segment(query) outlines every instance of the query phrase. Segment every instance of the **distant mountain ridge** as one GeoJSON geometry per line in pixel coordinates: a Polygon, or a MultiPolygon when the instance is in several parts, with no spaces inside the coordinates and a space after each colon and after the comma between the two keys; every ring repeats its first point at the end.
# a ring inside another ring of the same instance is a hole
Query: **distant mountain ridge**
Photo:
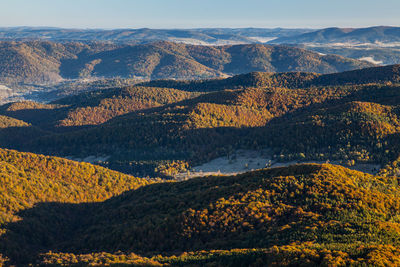
{"type": "Polygon", "coordinates": [[[287,44],[292,43],[319,43],[319,44],[336,42],[345,43],[355,43],[359,44],[368,43],[387,43],[400,42],[400,27],[388,26],[373,26],[375,27],[357,28],[342,28],[334,27],[319,29],[305,29],[299,28],[295,29],[285,28],[204,28],[182,29],[152,29],[148,28],[132,29],[113,29],[109,30],[101,29],[71,29],[48,27],[0,27],[0,40],[5,41],[14,41],[41,40],[61,42],[69,42],[73,41],[88,42],[98,41],[105,42],[128,43],[146,43],[158,41],[168,41],[202,45],[250,44],[255,43],[287,44]]]}
{"type": "Polygon", "coordinates": [[[199,44],[212,44],[216,45],[242,43],[257,43],[271,39],[299,34],[311,31],[311,29],[292,29],[276,28],[272,29],[264,28],[208,28],[186,29],[151,29],[147,28],[133,29],[114,29],[110,30],[98,29],[70,29],[47,27],[11,27],[9,28],[0,28],[0,40],[41,40],[64,41],[70,42],[73,41],[80,41],[84,42],[93,41],[108,41],[126,43],[124,42],[135,43],[142,43],[158,41],[178,41],[186,43],[199,44]],[[258,39],[253,37],[266,38],[266,39],[258,39]]]}
{"type": "Polygon", "coordinates": [[[286,44],[294,43],[298,44],[307,43],[327,44],[332,43],[349,43],[356,44],[391,43],[400,42],[400,27],[376,26],[377,27],[361,28],[335,28],[337,27],[323,29],[294,36],[288,36],[277,38],[269,43],[286,44]]]}
{"type": "Polygon", "coordinates": [[[333,54],[381,65],[400,64],[400,53],[399,49],[400,41],[400,27],[388,26],[377,26],[364,28],[343,28],[333,27],[321,29],[259,28],[204,28],[182,29],[152,29],[148,28],[134,29],[71,29],[48,27],[0,27],[0,41],[15,41],[19,42],[48,41],[59,43],[81,42],[87,44],[98,42],[117,45],[138,44],[146,44],[163,41],[195,45],[210,46],[249,44],[290,45],[324,54],[333,54]]]}
{"type": "Polygon", "coordinates": [[[367,62],[331,55],[322,55],[302,49],[291,47],[255,44],[215,46],[200,46],[169,42],[160,42],[145,44],[127,45],[104,43],[59,43],[44,41],[33,41],[31,42],[0,42],[0,81],[7,83],[18,82],[36,83],[57,82],[63,79],[75,79],[99,77],[104,78],[112,78],[116,77],[146,79],[199,79],[221,77],[257,71],[268,72],[282,72],[295,71],[325,73],[331,73],[375,66],[367,62]]]}

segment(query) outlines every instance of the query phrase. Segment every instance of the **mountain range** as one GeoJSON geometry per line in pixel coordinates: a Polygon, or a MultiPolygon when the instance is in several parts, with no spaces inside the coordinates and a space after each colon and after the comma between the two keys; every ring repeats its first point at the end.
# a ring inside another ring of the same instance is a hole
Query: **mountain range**
{"type": "Polygon", "coordinates": [[[98,158],[97,162],[110,168],[139,176],[153,176],[172,177],[180,172],[190,170],[195,166],[242,149],[270,149],[270,157],[276,161],[300,160],[309,161],[333,160],[347,166],[354,163],[378,165],[375,172],[397,173],[396,162],[400,156],[394,148],[400,144],[397,135],[399,127],[397,111],[398,87],[400,76],[399,64],[323,75],[312,73],[268,73],[256,72],[227,78],[201,81],[185,81],[167,80],[153,81],[131,86],[96,90],[60,99],[47,104],[28,102],[9,103],[0,107],[4,127],[0,132],[0,143],[3,147],[79,159],[98,158]]]}
{"type": "Polygon", "coordinates": [[[122,43],[139,43],[161,41],[168,41],[192,44],[214,45],[235,44],[264,43],[277,43],[281,44],[296,43],[317,43],[321,44],[334,43],[365,44],[387,44],[400,42],[400,28],[391,26],[375,26],[366,28],[339,28],[335,27],[320,29],[294,29],[276,28],[272,29],[264,28],[209,28],[187,29],[150,29],[146,28],[138,29],[116,29],[112,30],[92,29],[69,29],[45,27],[26,27],[0,28],[0,40],[26,41],[29,40],[43,40],[61,42],[81,41],[79,42],[104,41],[122,43]]]}
{"type": "MultiPolygon", "coordinates": [[[[75,88],[76,93],[48,103],[21,101],[0,105],[0,265],[39,266],[135,265],[140,266],[277,266],[284,264],[288,266],[352,265],[356,266],[397,265],[400,261],[399,227],[400,191],[398,187],[400,152],[400,65],[376,66],[365,63],[367,68],[324,74],[312,72],[275,72],[284,67],[276,62],[291,62],[294,69],[321,67],[323,56],[300,49],[258,45],[222,46],[216,50],[213,65],[227,69],[244,71],[248,67],[237,64],[223,64],[219,53],[238,51],[235,55],[256,55],[248,62],[270,72],[254,72],[202,80],[185,80],[169,79],[129,82],[123,78],[91,81],[92,90],[75,88]],[[228,175],[217,171],[209,172],[204,167],[212,163],[220,168],[224,159],[230,168],[241,166],[241,170],[228,175]],[[266,65],[263,56],[269,51],[273,56],[272,65],[266,65]],[[244,151],[253,152],[244,161],[241,155],[244,151]]],[[[63,61],[63,55],[72,55],[67,61],[95,59],[99,53],[107,63],[116,60],[116,55],[135,46],[119,47],[114,44],[94,46],[76,43],[69,45],[34,41],[27,48],[49,60],[42,63],[49,69],[63,61]]],[[[142,51],[157,51],[187,60],[188,56],[199,59],[198,46],[167,43],[139,45],[142,51]]],[[[94,66],[91,75],[103,70],[94,66]]],[[[62,74],[73,69],[64,67],[62,74]]],[[[128,60],[126,54],[118,60],[128,60]]],[[[346,62],[356,62],[333,56],[346,62]]]]}
{"type": "Polygon", "coordinates": [[[68,29],[45,27],[12,27],[10,28],[0,28],[0,40],[43,40],[60,42],[65,41],[69,42],[74,41],[86,42],[95,41],[100,41],[126,43],[142,43],[160,41],[167,41],[188,43],[192,44],[215,45],[264,42],[279,37],[290,36],[312,31],[311,29],[291,29],[277,28],[273,29],[257,28],[210,28],[188,29],[151,29],[147,28],[137,29],[116,29],[112,30],[92,29],[68,29]]]}
{"type": "Polygon", "coordinates": [[[288,30],[284,29],[106,30],[80,30],[16,28],[0,30],[0,46],[0,94],[9,98],[0,107],[0,266],[388,266],[400,266],[400,64],[382,65],[373,57],[360,60],[325,54],[318,49],[332,50],[358,58],[361,54],[379,50],[385,56],[395,57],[395,48],[385,48],[377,39],[393,42],[396,28],[375,27],[367,29],[288,30]],[[276,41],[312,39],[312,43],[262,44],[257,42],[271,40],[271,34],[276,41]],[[200,41],[217,44],[230,40],[230,45],[193,45],[200,41]],[[329,40],[349,40],[349,46],[331,44],[329,40]]]}
{"type": "Polygon", "coordinates": [[[293,36],[288,36],[280,37],[272,41],[272,43],[278,43],[282,44],[295,43],[329,44],[335,43],[365,45],[368,44],[387,45],[393,43],[400,43],[400,27],[378,26],[377,27],[361,28],[328,28],[314,31],[293,36]]]}
{"type": "Polygon", "coordinates": [[[164,41],[198,45],[212,45],[261,44],[277,44],[290,45],[325,54],[335,54],[355,59],[361,59],[376,64],[400,64],[400,54],[398,50],[400,37],[400,28],[392,26],[375,26],[366,28],[343,28],[305,29],[293,29],[277,28],[273,29],[259,28],[209,28],[187,29],[116,29],[112,30],[92,29],[70,29],[43,27],[28,27],[0,28],[0,41],[50,41],[58,43],[82,42],[87,43],[97,42],[123,44],[140,44],[164,41]]]}
{"type": "Polygon", "coordinates": [[[324,73],[329,73],[373,66],[371,63],[355,60],[333,55],[323,55],[305,50],[291,47],[263,45],[259,44],[214,46],[201,46],[164,42],[134,45],[123,45],[100,43],[85,44],[81,43],[59,43],[39,41],[31,42],[0,42],[0,81],[7,83],[45,83],[58,82],[64,79],[107,78],[163,79],[167,78],[184,79],[192,79],[222,77],[254,71],[283,72],[292,71],[300,71],[324,73]]]}
{"type": "Polygon", "coordinates": [[[399,50],[400,40],[400,27],[379,26],[366,28],[327,28],[297,35],[280,37],[270,41],[269,44],[280,44],[291,45],[302,48],[325,54],[335,54],[355,59],[365,60],[375,64],[396,64],[400,63],[400,54],[399,50]]]}

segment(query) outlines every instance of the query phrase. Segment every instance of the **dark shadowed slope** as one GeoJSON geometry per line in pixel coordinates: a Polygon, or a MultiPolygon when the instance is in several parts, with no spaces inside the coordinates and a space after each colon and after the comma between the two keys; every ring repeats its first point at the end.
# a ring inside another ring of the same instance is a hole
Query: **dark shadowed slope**
{"type": "Polygon", "coordinates": [[[227,89],[237,89],[249,87],[268,87],[299,88],[304,88],[312,86],[347,85],[356,85],[378,83],[398,83],[400,80],[400,65],[388,65],[390,66],[371,67],[358,70],[348,71],[322,75],[317,73],[297,72],[278,73],[262,72],[254,72],[246,74],[237,75],[229,78],[221,79],[214,79],[195,81],[156,80],[142,83],[139,85],[157,87],[165,87],[191,91],[217,91],[227,89]]]}
{"type": "Polygon", "coordinates": [[[238,262],[245,266],[252,264],[281,264],[292,265],[303,264],[310,266],[325,264],[373,264],[384,260],[388,265],[398,262],[399,250],[398,214],[400,205],[396,178],[377,177],[327,164],[319,165],[313,164],[263,170],[230,177],[208,177],[177,183],[154,184],[131,191],[103,202],[88,204],[43,203],[33,208],[19,212],[22,220],[7,225],[8,232],[2,236],[2,254],[17,263],[33,262],[40,254],[52,250],[40,259],[47,262],[67,264],[102,261],[125,263],[133,259],[146,261],[154,265],[173,263],[180,265],[192,264],[200,266],[207,262],[219,265],[237,266],[238,262]],[[157,255],[179,255],[178,257],[158,256],[157,255]],[[132,253],[149,257],[143,258],[132,253]],[[91,254],[85,256],[75,254],[91,254]]]}
{"type": "Polygon", "coordinates": [[[374,64],[332,55],[325,56],[302,49],[279,46],[271,46],[258,44],[208,47],[180,44],[169,42],[163,42],[135,45],[116,45],[104,43],[58,43],[39,41],[29,42],[0,42],[0,81],[8,83],[18,82],[35,83],[57,82],[63,79],[94,78],[104,77],[109,78],[119,77],[126,78],[151,79],[163,79],[167,78],[182,79],[194,79],[220,77],[256,71],[279,72],[296,71],[326,73],[357,69],[372,66],[374,64]]]}

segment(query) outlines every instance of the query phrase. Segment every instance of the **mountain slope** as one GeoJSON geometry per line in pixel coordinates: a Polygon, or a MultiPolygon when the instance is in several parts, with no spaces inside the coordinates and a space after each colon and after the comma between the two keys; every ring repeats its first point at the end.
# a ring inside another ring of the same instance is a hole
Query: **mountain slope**
{"type": "Polygon", "coordinates": [[[189,45],[166,42],[136,45],[119,45],[103,43],[57,43],[37,41],[33,42],[0,42],[1,51],[0,56],[0,81],[7,83],[19,82],[34,83],[58,82],[63,79],[94,78],[116,78],[163,79],[167,78],[182,79],[194,79],[219,77],[256,71],[280,72],[295,71],[326,73],[356,69],[373,66],[373,64],[365,62],[333,55],[325,56],[302,49],[278,46],[258,45],[260,44],[209,47],[189,45]]]}
{"type": "MultiPolygon", "coordinates": [[[[96,90],[79,94],[78,95],[66,97],[49,104],[43,104],[30,101],[15,102],[0,106],[0,114],[5,118],[11,117],[15,120],[21,120],[26,121],[35,126],[48,130],[54,130],[55,127],[62,126],[73,126],[96,125],[101,124],[113,118],[124,114],[153,108],[181,101],[198,96],[201,93],[195,92],[188,92],[174,89],[136,86],[115,88],[96,90]]],[[[4,128],[12,126],[12,122],[8,120],[4,128]]]]}
{"type": "MultiPolygon", "coordinates": [[[[0,197],[0,248],[10,250],[20,250],[16,247],[10,246],[4,246],[4,234],[11,235],[18,233],[8,227],[11,222],[16,222],[20,219],[18,212],[44,202],[73,203],[77,203],[101,201],[130,189],[135,189],[141,186],[151,183],[150,181],[133,177],[87,163],[80,163],[60,158],[50,157],[29,153],[24,153],[11,150],[0,149],[0,186],[1,190],[0,197]]],[[[55,228],[48,231],[59,231],[55,228]]],[[[65,233],[58,232],[61,236],[65,233]]]]}
{"type": "MultiPolygon", "coordinates": [[[[89,49],[89,46],[81,43],[73,43],[63,44],[44,41],[32,41],[28,42],[0,42],[0,81],[8,83],[22,82],[31,83],[37,83],[56,82],[61,80],[60,69],[61,65],[64,60],[74,58],[83,51],[89,49]]],[[[98,45],[94,44],[90,46],[90,50],[95,51],[109,48],[111,46],[107,44],[98,45]]]]}
{"type": "MultiPolygon", "coordinates": [[[[358,164],[373,164],[375,171],[387,171],[386,174],[397,174],[397,169],[400,125],[398,111],[399,87],[396,81],[398,65],[327,75],[300,73],[254,73],[216,80],[183,82],[157,81],[148,84],[176,87],[184,90],[139,86],[102,90],[67,98],[56,103],[29,108],[34,104],[20,103],[6,105],[2,115],[25,121],[33,126],[13,129],[15,141],[0,139],[1,145],[10,148],[54,155],[84,158],[95,155],[110,157],[103,164],[110,168],[141,176],[172,176],[219,157],[234,154],[237,149],[269,149],[271,160],[282,161],[300,160],[305,161],[322,161],[331,160],[347,166],[358,164]],[[29,130],[42,129],[35,135],[29,135],[29,130]],[[354,80],[359,84],[347,84],[354,80]],[[189,92],[197,89],[204,92],[189,92]]],[[[1,131],[6,135],[11,130],[7,128],[1,131]]]]}
{"type": "Polygon", "coordinates": [[[214,79],[194,81],[159,80],[140,83],[141,86],[164,87],[179,89],[189,91],[215,91],[227,89],[237,89],[249,87],[266,87],[303,88],[314,86],[347,85],[357,85],[377,83],[398,83],[400,80],[400,65],[383,66],[367,68],[356,70],[321,75],[316,73],[298,72],[277,73],[261,72],[256,72],[238,75],[223,79],[214,79]]]}
{"type": "Polygon", "coordinates": [[[20,213],[23,220],[10,225],[16,234],[5,234],[2,239],[3,253],[17,263],[31,263],[41,252],[52,251],[44,256],[47,262],[64,263],[106,260],[112,262],[119,259],[119,263],[141,258],[131,252],[150,257],[142,259],[155,265],[173,261],[179,265],[195,264],[199,265],[203,262],[227,262],[229,266],[237,266],[238,261],[246,265],[253,263],[264,264],[283,261],[290,265],[301,263],[310,265],[327,264],[362,264],[383,261],[390,265],[399,261],[399,223],[398,218],[400,193],[397,187],[397,178],[378,177],[327,164],[321,165],[309,164],[280,168],[274,168],[227,177],[205,177],[178,183],[153,184],[131,191],[105,201],[86,205],[73,205],[54,203],[41,204],[32,209],[20,213]],[[179,253],[179,257],[159,256],[160,253],[171,255],[179,253]],[[64,234],[53,233],[48,229],[57,229],[64,234]],[[90,255],[74,256],[84,251],[90,255]],[[306,254],[299,258],[299,250],[306,254]],[[19,246],[19,250],[8,249],[19,246]]]}
{"type": "Polygon", "coordinates": [[[80,163],[60,158],[46,156],[29,153],[18,152],[13,150],[0,149],[1,179],[2,194],[1,197],[1,223],[3,223],[11,217],[15,216],[14,213],[24,208],[31,207],[36,203],[46,201],[73,202],[87,202],[103,200],[112,196],[118,193],[144,185],[149,184],[149,181],[120,173],[87,163],[80,163]]]}
{"type": "Polygon", "coordinates": [[[136,45],[91,55],[87,58],[79,57],[76,62],[82,62],[74,69],[81,74],[69,75],[72,79],[88,71],[95,76],[108,76],[113,75],[126,76],[130,75],[154,79],[173,78],[179,79],[216,77],[220,76],[244,73],[254,71],[284,72],[291,71],[302,71],[328,73],[371,66],[371,64],[362,61],[352,60],[337,56],[322,56],[316,53],[311,53],[303,49],[285,47],[261,45],[242,45],[211,47],[197,46],[164,42],[143,45],[136,45]],[[111,68],[116,73],[110,72],[111,68]]]}
{"type": "Polygon", "coordinates": [[[400,41],[400,27],[377,26],[379,27],[359,28],[328,28],[319,30],[312,32],[302,34],[295,36],[283,37],[275,39],[270,43],[308,43],[321,44],[338,43],[361,44],[370,43],[368,44],[381,43],[394,43],[400,41]]]}
{"type": "MultiPolygon", "coordinates": [[[[284,120],[285,116],[291,116],[294,120],[292,113],[308,109],[315,110],[331,101],[351,101],[345,99],[359,90],[362,91],[363,87],[337,87],[297,89],[273,88],[265,88],[261,87],[213,92],[157,108],[130,113],[110,120],[103,124],[89,128],[77,129],[64,134],[51,134],[25,142],[16,144],[17,148],[45,153],[56,153],[60,155],[74,155],[79,156],[100,155],[110,155],[109,167],[123,170],[132,173],[143,173],[140,169],[149,163],[151,168],[146,170],[154,175],[155,168],[154,163],[169,161],[174,169],[172,161],[188,161],[192,164],[212,159],[230,152],[235,149],[246,148],[258,148],[267,145],[266,141],[273,139],[265,137],[272,133],[263,129],[280,129],[278,122],[282,120],[282,125],[290,125],[294,122],[284,120]]],[[[284,133],[272,132],[275,137],[287,137],[284,133]]],[[[293,135],[288,143],[297,142],[293,135]]],[[[365,99],[365,94],[360,94],[357,99],[365,99]]],[[[274,146],[279,147],[282,142],[276,142],[274,146]]],[[[314,150],[319,148],[313,145],[314,150]]]]}
{"type": "Polygon", "coordinates": [[[72,97],[61,99],[55,103],[67,104],[71,107],[66,116],[58,122],[58,125],[63,126],[99,125],[115,117],[140,110],[144,110],[182,101],[199,95],[198,93],[185,92],[173,89],[138,87],[128,87],[128,88],[104,90],[100,92],[97,91],[72,97]]]}
{"type": "Polygon", "coordinates": [[[355,84],[382,83],[400,83],[400,65],[390,65],[388,66],[367,68],[360,70],[349,71],[340,73],[330,74],[320,76],[315,79],[312,83],[316,85],[332,85],[355,84]]]}

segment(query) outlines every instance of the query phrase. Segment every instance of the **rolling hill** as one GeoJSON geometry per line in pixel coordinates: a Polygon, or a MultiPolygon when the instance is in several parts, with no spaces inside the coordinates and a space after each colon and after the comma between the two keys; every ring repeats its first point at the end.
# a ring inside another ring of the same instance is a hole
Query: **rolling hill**
{"type": "Polygon", "coordinates": [[[324,54],[335,54],[350,58],[363,60],[380,65],[400,64],[398,50],[400,38],[400,27],[378,26],[375,27],[361,28],[328,28],[293,36],[280,37],[270,41],[269,44],[280,44],[291,45],[324,54]]]}
{"type": "MultiPolygon", "coordinates": [[[[377,67],[372,64],[331,55],[322,55],[298,48],[256,44],[212,46],[200,46],[169,42],[139,44],[86,42],[78,43],[29,41],[25,42],[0,42],[0,78],[3,82],[49,83],[72,79],[61,93],[67,96],[49,103],[23,101],[0,105],[0,266],[325,266],[400,266],[400,151],[400,65],[377,67]],[[222,156],[231,165],[242,165],[245,171],[232,174],[196,176],[200,165],[218,161],[222,156]],[[239,150],[266,153],[260,162],[255,152],[248,157],[254,168],[238,159],[239,150]],[[273,162],[289,166],[268,168],[273,162]],[[70,90],[78,93],[68,96],[70,90]]],[[[144,29],[137,32],[88,32],[87,38],[134,38],[151,38],[152,34],[187,38],[187,34],[206,37],[211,32],[157,32],[144,29]]],[[[336,29],[319,34],[325,38],[349,34],[356,31],[336,29]]],[[[77,33],[47,29],[52,38],[63,38],[77,33]]],[[[214,34],[224,38],[234,38],[223,29],[214,29],[214,34]]],[[[252,38],[239,30],[243,38],[252,38]]],[[[21,29],[21,37],[29,33],[21,29]]]]}
{"type": "Polygon", "coordinates": [[[315,266],[322,265],[372,265],[384,263],[395,266],[399,260],[399,229],[398,225],[399,195],[396,178],[374,176],[332,165],[309,164],[262,170],[229,177],[213,176],[176,183],[161,183],[144,186],[100,202],[86,204],[44,203],[18,213],[22,220],[7,225],[8,231],[2,235],[0,250],[4,258],[15,264],[37,263],[59,265],[84,264],[128,264],[161,266],[166,265],[203,266],[207,264],[216,266],[261,265],[302,265],[315,266]]]}
{"type": "Polygon", "coordinates": [[[371,44],[384,43],[382,44],[397,43],[400,41],[400,27],[378,26],[377,27],[361,28],[328,28],[298,35],[278,38],[270,42],[283,44],[294,43],[303,43],[326,44],[332,43],[355,44],[371,44]]]}
{"type": "Polygon", "coordinates": [[[140,83],[137,85],[145,86],[174,88],[187,91],[217,91],[227,89],[239,89],[249,87],[279,87],[296,89],[297,88],[303,88],[315,86],[346,85],[358,85],[378,83],[398,83],[400,80],[400,65],[396,64],[386,66],[366,68],[358,70],[340,72],[322,75],[317,73],[297,72],[270,73],[268,72],[254,72],[235,76],[223,79],[214,79],[194,81],[158,80],[140,83]]]}
{"type": "Polygon", "coordinates": [[[279,37],[295,35],[311,31],[310,29],[288,29],[278,28],[274,29],[254,28],[239,28],[235,29],[225,28],[210,28],[188,29],[150,29],[146,28],[138,29],[123,29],[105,30],[87,29],[89,30],[79,29],[45,28],[36,27],[16,27],[12,28],[0,28],[0,40],[50,40],[59,42],[66,41],[76,41],[83,42],[100,41],[126,43],[142,43],[158,41],[171,41],[198,44],[211,44],[216,45],[244,43],[255,43],[259,42],[257,37],[263,41],[262,37],[268,39],[279,37]]]}
{"type": "MultiPolygon", "coordinates": [[[[0,42],[0,81],[7,83],[16,83],[20,82],[31,83],[36,83],[57,82],[61,80],[60,71],[61,62],[66,59],[71,59],[84,50],[88,50],[89,46],[79,43],[74,43],[62,44],[44,41],[18,42],[11,41],[9,42],[0,42]]],[[[90,48],[90,50],[96,51],[98,49],[106,49],[111,45],[102,44],[100,48],[93,44],[90,48]]]]}
{"type": "Polygon", "coordinates": [[[303,49],[255,44],[243,45],[213,46],[200,46],[180,44],[169,42],[162,42],[132,45],[122,44],[94,43],[57,43],[45,41],[13,42],[2,41],[0,45],[0,81],[4,83],[56,83],[66,79],[81,79],[114,78],[159,79],[171,78],[178,79],[194,79],[220,77],[256,71],[279,72],[296,71],[326,73],[357,69],[373,66],[373,64],[365,62],[332,55],[323,56],[303,49]]]}
{"type": "Polygon", "coordinates": [[[312,83],[320,85],[333,85],[356,84],[381,83],[398,83],[400,80],[400,65],[396,64],[377,68],[366,68],[362,70],[358,71],[350,71],[339,73],[323,75],[316,78],[312,83]]]}
{"type": "MultiPolygon", "coordinates": [[[[10,103],[0,106],[0,113],[5,115],[4,120],[9,117],[16,121],[20,120],[29,122],[32,125],[40,127],[47,130],[52,130],[59,126],[75,126],[96,125],[101,124],[115,117],[132,112],[149,109],[181,101],[198,96],[202,93],[196,92],[188,92],[174,89],[136,86],[127,86],[129,87],[102,89],[91,91],[72,96],[66,97],[48,104],[44,104],[31,101],[25,101],[10,103]]],[[[12,122],[7,121],[6,126],[11,127],[12,122]]]]}
{"type": "MultiPolygon", "coordinates": [[[[135,189],[141,186],[151,183],[150,181],[123,174],[87,163],[80,163],[60,158],[43,156],[30,153],[23,153],[12,150],[0,149],[0,178],[1,182],[0,207],[0,239],[4,239],[4,234],[11,235],[18,233],[8,228],[9,223],[16,222],[22,218],[18,216],[18,212],[32,207],[40,203],[46,202],[71,203],[81,203],[101,201],[131,189],[135,189]]],[[[7,249],[14,250],[20,250],[15,247],[7,246],[7,249]]],[[[4,250],[4,240],[1,240],[0,245],[4,250]]]]}
{"type": "Polygon", "coordinates": [[[304,161],[322,161],[331,160],[347,166],[358,164],[374,164],[386,174],[397,174],[396,162],[400,156],[397,152],[399,127],[398,111],[399,87],[397,82],[398,69],[396,65],[325,75],[306,73],[253,73],[222,79],[199,81],[156,81],[136,86],[93,91],[62,99],[50,104],[39,104],[32,102],[23,102],[4,105],[0,109],[0,114],[27,123],[29,127],[10,127],[0,130],[0,142],[3,147],[54,155],[78,158],[95,157],[108,158],[99,163],[110,168],[140,176],[172,176],[220,156],[230,155],[239,149],[270,149],[272,159],[283,161],[299,160],[304,161]],[[12,138],[7,138],[12,132],[12,138]]]}

